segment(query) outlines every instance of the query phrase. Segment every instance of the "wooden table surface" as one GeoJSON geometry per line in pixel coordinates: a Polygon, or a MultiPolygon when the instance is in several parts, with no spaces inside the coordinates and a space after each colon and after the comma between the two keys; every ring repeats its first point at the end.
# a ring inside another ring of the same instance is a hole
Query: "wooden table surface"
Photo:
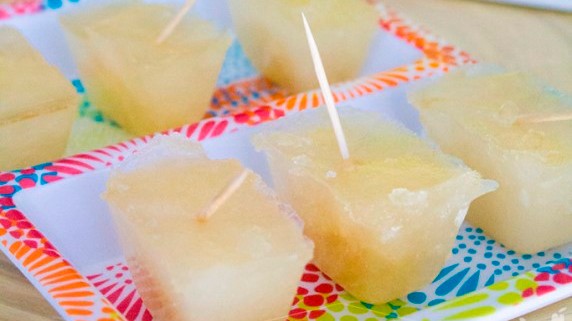
{"type": "MultiPolygon", "coordinates": [[[[385,0],[387,3],[446,39],[471,53],[482,62],[489,62],[516,69],[526,70],[536,75],[555,87],[572,95],[572,14],[550,12],[462,0],[385,0]]],[[[8,260],[4,255],[0,254],[0,321],[47,321],[62,320],[45,300],[8,260]]],[[[572,320],[572,298],[523,317],[525,321],[534,320],[553,320],[557,321],[572,320]],[[559,311],[563,313],[557,318],[552,317],[559,311]]]]}

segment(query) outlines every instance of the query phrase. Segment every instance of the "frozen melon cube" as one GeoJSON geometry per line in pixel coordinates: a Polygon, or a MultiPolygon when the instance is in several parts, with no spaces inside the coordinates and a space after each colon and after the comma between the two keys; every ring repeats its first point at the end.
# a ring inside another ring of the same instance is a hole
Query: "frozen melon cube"
{"type": "Polygon", "coordinates": [[[30,166],[60,158],[64,153],[72,125],[76,115],[79,98],[73,86],[58,69],[49,64],[27,41],[18,31],[7,27],[0,27],[0,172],[30,166]]]}
{"type": "Polygon", "coordinates": [[[440,270],[451,252],[455,237],[471,202],[476,198],[496,188],[496,183],[482,179],[478,173],[466,167],[461,161],[438,151],[406,129],[381,119],[374,113],[344,108],[340,110],[341,121],[347,138],[351,157],[346,162],[341,158],[325,107],[320,109],[289,116],[278,124],[278,129],[265,131],[254,138],[255,145],[267,154],[276,189],[281,197],[293,206],[305,223],[305,233],[316,243],[315,261],[319,268],[360,300],[372,303],[382,303],[402,296],[430,283],[440,270]]]}
{"type": "Polygon", "coordinates": [[[493,72],[471,68],[453,73],[426,87],[410,94],[409,100],[419,109],[421,119],[428,133],[446,152],[456,155],[487,177],[497,180],[500,185],[499,190],[476,201],[470,209],[468,220],[473,224],[482,228],[492,237],[506,246],[519,252],[533,253],[572,241],[572,149],[572,121],[527,124],[516,121],[522,116],[555,114],[572,112],[572,97],[566,98],[552,90],[547,89],[525,74],[493,72]]]}
{"type": "Polygon", "coordinates": [[[365,0],[230,0],[229,4],[237,35],[247,55],[259,71],[267,78],[292,92],[300,92],[318,87],[301,17],[302,11],[307,16],[320,51],[328,78],[333,83],[350,80],[358,76],[369,52],[370,43],[377,28],[378,15],[374,7],[365,0]]]}
{"type": "Polygon", "coordinates": [[[156,44],[155,40],[165,26],[176,13],[179,8],[160,4],[148,4],[137,1],[128,1],[121,4],[98,8],[86,8],[81,12],[63,16],[61,20],[65,29],[90,101],[107,116],[113,119],[129,132],[141,135],[176,127],[202,119],[208,108],[226,52],[231,42],[231,37],[211,23],[192,15],[187,16],[164,43],[156,44]]]}
{"type": "Polygon", "coordinates": [[[141,152],[129,158],[118,168],[112,171],[104,196],[111,208],[119,235],[138,290],[156,320],[223,321],[281,320],[286,318],[305,266],[312,257],[313,245],[302,233],[302,224],[290,207],[284,205],[256,174],[249,172],[245,182],[206,222],[198,220],[197,215],[230,181],[244,170],[237,160],[209,160],[198,144],[175,138],[159,138],[141,152]]]}

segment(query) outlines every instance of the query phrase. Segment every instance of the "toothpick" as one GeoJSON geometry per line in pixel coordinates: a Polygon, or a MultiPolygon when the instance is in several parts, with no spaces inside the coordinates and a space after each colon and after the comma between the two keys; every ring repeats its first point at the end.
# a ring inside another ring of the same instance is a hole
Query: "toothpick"
{"type": "Polygon", "coordinates": [[[237,191],[247,178],[249,172],[246,168],[237,176],[216,196],[212,199],[209,203],[196,217],[197,220],[201,222],[206,222],[233,194],[237,191]]]}
{"type": "Polygon", "coordinates": [[[180,23],[184,17],[190,10],[193,6],[196,0],[187,0],[183,6],[176,15],[166,26],[162,31],[160,35],[156,38],[155,43],[158,45],[164,42],[173,32],[180,23]]]}
{"type": "Polygon", "coordinates": [[[561,121],[572,120],[572,112],[565,113],[541,114],[534,114],[524,115],[517,118],[514,124],[531,124],[549,122],[556,122],[561,121]]]}
{"type": "Polygon", "coordinates": [[[328,112],[335,134],[342,158],[346,161],[350,157],[346,139],[343,130],[338,113],[336,109],[334,99],[332,93],[315,40],[305,15],[302,13],[303,20],[307,38],[311,53],[317,77],[324,97],[328,112]]]}

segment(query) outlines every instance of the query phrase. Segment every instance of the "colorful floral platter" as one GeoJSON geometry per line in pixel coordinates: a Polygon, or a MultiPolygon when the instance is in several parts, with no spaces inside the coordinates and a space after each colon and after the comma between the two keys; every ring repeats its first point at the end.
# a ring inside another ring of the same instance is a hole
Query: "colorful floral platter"
{"type": "MultiPolygon", "coordinates": [[[[0,247],[66,320],[152,320],[137,292],[118,246],[106,205],[100,200],[109,168],[146,144],[150,137],[141,137],[55,161],[12,172],[0,173],[0,247]]],[[[572,295],[572,244],[530,255],[520,255],[489,238],[482,230],[465,224],[458,235],[451,257],[431,285],[380,306],[357,301],[312,265],[308,265],[300,283],[288,320],[461,320],[509,320],[572,295]]],[[[380,29],[362,77],[333,87],[336,102],[376,111],[422,133],[415,111],[405,101],[405,90],[416,81],[440,74],[458,66],[475,62],[470,56],[375,1],[370,1],[380,15],[380,29]]],[[[202,142],[212,158],[235,157],[267,178],[265,161],[249,144],[249,137],[259,129],[256,125],[324,104],[318,90],[290,95],[258,76],[243,54],[239,44],[235,43],[229,51],[207,118],[198,123],[167,131],[166,134],[182,134],[190,140],[202,142]]],[[[73,2],[28,0],[0,6],[0,24],[6,23],[21,29],[36,47],[74,81],[79,93],[83,91],[57,25],[57,10],[73,9],[73,2]]],[[[80,108],[80,117],[110,127],[115,126],[86,101],[80,108]]],[[[218,1],[200,1],[198,7],[208,15],[221,10],[210,10],[209,6],[222,6],[218,1]]]]}

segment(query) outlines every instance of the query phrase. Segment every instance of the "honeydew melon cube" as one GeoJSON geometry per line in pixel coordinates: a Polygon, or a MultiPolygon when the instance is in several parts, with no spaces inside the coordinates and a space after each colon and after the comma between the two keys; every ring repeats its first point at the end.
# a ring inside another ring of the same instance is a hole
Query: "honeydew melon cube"
{"type": "Polygon", "coordinates": [[[7,27],[0,27],[0,171],[4,171],[22,168],[53,160],[63,156],[73,122],[76,116],[79,98],[73,86],[57,68],[49,64],[27,41],[17,30],[7,27]]]}
{"type": "Polygon", "coordinates": [[[500,183],[500,189],[476,201],[471,208],[468,219],[472,224],[483,228],[486,233],[509,248],[525,253],[534,253],[572,241],[572,121],[538,123],[521,123],[517,121],[521,116],[558,114],[572,112],[572,99],[544,87],[531,77],[519,72],[488,71],[484,68],[469,68],[454,73],[411,94],[409,98],[419,111],[422,122],[431,138],[435,140],[444,151],[461,157],[468,165],[500,183]]]}
{"type": "Polygon", "coordinates": [[[136,285],[146,305],[157,320],[213,321],[234,320],[243,321],[285,319],[288,313],[305,266],[312,257],[313,243],[303,236],[301,223],[290,207],[280,202],[258,175],[250,171],[243,185],[206,221],[197,220],[197,215],[231,180],[244,170],[237,160],[209,160],[199,146],[180,139],[164,138],[155,141],[138,154],[127,159],[125,163],[111,173],[104,196],[111,208],[118,232],[136,285]]]}
{"type": "Polygon", "coordinates": [[[89,98],[98,109],[133,134],[143,135],[176,127],[201,120],[207,111],[226,52],[232,40],[227,32],[220,30],[212,23],[192,15],[186,16],[170,37],[160,44],[155,42],[158,35],[175,15],[178,8],[170,5],[146,3],[139,1],[125,1],[119,4],[64,15],[61,19],[89,98]]]}
{"type": "Polygon", "coordinates": [[[380,119],[377,114],[345,108],[339,109],[351,156],[349,160],[342,160],[325,108],[319,110],[304,112],[287,117],[278,124],[255,137],[254,144],[267,155],[276,189],[281,197],[293,206],[305,223],[305,232],[315,243],[315,261],[318,267],[358,299],[372,303],[382,303],[405,295],[430,283],[440,270],[449,256],[456,236],[470,204],[474,199],[495,189],[496,183],[481,179],[480,175],[455,158],[441,153],[411,132],[397,125],[380,119]]]}
{"type": "Polygon", "coordinates": [[[370,45],[378,25],[379,16],[374,7],[363,0],[230,0],[229,4],[237,35],[243,48],[255,67],[265,76],[272,81],[294,93],[301,92],[318,87],[301,17],[302,11],[307,16],[320,51],[324,66],[329,79],[333,83],[350,80],[358,76],[369,52],[370,45]]]}

